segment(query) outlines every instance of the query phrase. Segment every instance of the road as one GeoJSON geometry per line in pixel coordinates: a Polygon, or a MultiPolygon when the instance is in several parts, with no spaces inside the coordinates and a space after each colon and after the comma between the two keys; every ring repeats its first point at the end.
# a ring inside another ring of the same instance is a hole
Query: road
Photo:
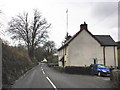
{"type": "Polygon", "coordinates": [[[61,73],[48,67],[46,64],[44,64],[40,63],[42,64],[38,65],[29,71],[24,75],[17,80],[16,79],[14,86],[13,84],[12,88],[53,88],[57,90],[57,88],[110,88],[112,87],[112,83],[109,79],[108,77],[100,77],[96,76],[82,75],[69,74],[61,73]]]}

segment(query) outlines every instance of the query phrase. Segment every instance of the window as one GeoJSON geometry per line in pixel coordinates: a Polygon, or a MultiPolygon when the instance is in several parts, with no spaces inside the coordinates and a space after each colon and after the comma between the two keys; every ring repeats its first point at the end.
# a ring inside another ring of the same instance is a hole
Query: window
{"type": "Polygon", "coordinates": [[[103,65],[98,65],[98,68],[107,68],[103,65]]]}

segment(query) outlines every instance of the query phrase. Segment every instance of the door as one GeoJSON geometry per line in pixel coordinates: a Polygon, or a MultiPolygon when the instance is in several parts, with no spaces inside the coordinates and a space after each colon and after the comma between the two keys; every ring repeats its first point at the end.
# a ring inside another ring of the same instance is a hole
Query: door
{"type": "Polygon", "coordinates": [[[94,58],[94,64],[97,64],[97,58],[94,58]]]}

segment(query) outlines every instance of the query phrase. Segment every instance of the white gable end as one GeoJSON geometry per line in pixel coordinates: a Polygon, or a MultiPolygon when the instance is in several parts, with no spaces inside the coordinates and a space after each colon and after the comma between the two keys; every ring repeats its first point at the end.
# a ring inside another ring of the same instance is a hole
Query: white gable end
{"type": "Polygon", "coordinates": [[[103,49],[100,44],[99,44],[97,40],[96,40],[85,30],[82,31],[78,34],[80,35],[76,35],[78,36],[74,38],[69,44],[69,54],[70,66],[80,66],[89,65],[93,63],[94,63],[94,58],[98,58],[97,59],[99,63],[103,63],[103,49]]]}

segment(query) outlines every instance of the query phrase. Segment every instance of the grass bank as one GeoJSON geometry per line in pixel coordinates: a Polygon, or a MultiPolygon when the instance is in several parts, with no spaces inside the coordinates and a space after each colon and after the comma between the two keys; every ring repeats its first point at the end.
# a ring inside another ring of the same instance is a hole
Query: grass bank
{"type": "Polygon", "coordinates": [[[21,50],[21,51],[17,49],[14,47],[8,45],[2,44],[2,88],[9,88],[14,82],[16,80],[22,75],[33,67],[35,66],[32,62],[28,55],[26,50],[21,50]]]}

